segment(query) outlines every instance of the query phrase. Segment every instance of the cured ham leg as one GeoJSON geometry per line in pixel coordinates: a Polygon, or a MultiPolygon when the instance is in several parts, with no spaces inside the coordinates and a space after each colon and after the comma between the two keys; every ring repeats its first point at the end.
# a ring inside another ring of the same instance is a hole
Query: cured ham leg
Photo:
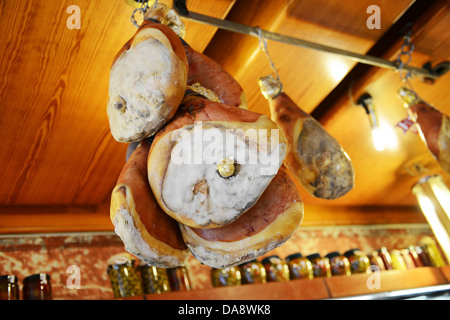
{"type": "Polygon", "coordinates": [[[198,228],[213,228],[225,225],[235,220],[243,213],[252,207],[267,187],[281,165],[286,151],[286,141],[279,131],[278,126],[266,116],[239,108],[208,100],[194,93],[187,95],[174,118],[155,136],[148,160],[149,183],[159,204],[164,211],[176,220],[186,225],[198,228]]]}
{"type": "Polygon", "coordinates": [[[354,170],[350,159],[338,142],[313,118],[297,106],[286,93],[282,92],[282,84],[271,76],[260,78],[259,84],[263,94],[269,102],[272,120],[276,122],[282,130],[288,141],[288,148],[284,163],[309,193],[315,197],[329,200],[338,198],[344,195],[354,187],[354,170]]]}
{"type": "Polygon", "coordinates": [[[115,57],[110,71],[109,92],[109,97],[107,105],[107,112],[111,132],[116,141],[126,143],[141,140],[154,134],[173,117],[183,97],[186,87],[188,71],[188,61],[181,41],[170,27],[149,20],[145,20],[135,34],[123,47],[115,57]]]}
{"type": "Polygon", "coordinates": [[[409,113],[422,139],[425,143],[432,154],[446,172],[450,174],[450,119],[449,117],[433,107],[427,104],[415,95],[417,94],[406,88],[401,88],[398,93],[409,113]]]}
{"type": "Polygon", "coordinates": [[[148,184],[147,171],[147,158],[151,144],[147,140],[143,140],[133,152],[123,168],[111,196],[110,217],[115,229],[116,234],[120,236],[125,246],[126,250],[148,264],[159,267],[170,268],[183,265],[189,253],[183,241],[177,222],[164,213],[158,205],[148,184]]]}
{"type": "Polygon", "coordinates": [[[284,168],[281,168],[256,204],[247,212],[230,224],[220,228],[208,229],[196,229],[180,224],[183,237],[192,254],[202,263],[215,268],[225,268],[246,262],[256,258],[281,245],[288,240],[300,224],[303,218],[303,205],[295,185],[284,168]]]}
{"type": "Polygon", "coordinates": [[[192,49],[189,45],[185,44],[185,49],[189,63],[189,67],[188,84],[191,85],[198,83],[208,89],[213,91],[218,97],[222,103],[242,108],[247,110],[247,100],[244,91],[237,81],[214,60],[203,54],[192,49]]]}

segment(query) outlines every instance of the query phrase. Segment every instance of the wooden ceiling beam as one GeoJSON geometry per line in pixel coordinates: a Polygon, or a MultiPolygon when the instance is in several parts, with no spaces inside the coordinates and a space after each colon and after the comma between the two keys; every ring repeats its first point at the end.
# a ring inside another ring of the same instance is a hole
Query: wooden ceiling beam
{"type": "MultiPolygon", "coordinates": [[[[367,55],[384,58],[391,61],[396,57],[403,42],[403,36],[408,25],[412,24],[413,32],[411,38],[412,40],[417,37],[427,29],[433,21],[438,21],[448,8],[448,4],[442,0],[418,0],[412,4],[380,38],[367,53],[367,55]]],[[[379,68],[362,64],[357,64],[337,86],[322,101],[310,114],[324,125],[339,112],[339,109],[348,104],[349,96],[354,97],[354,101],[365,92],[366,88],[375,78],[379,68]]]]}

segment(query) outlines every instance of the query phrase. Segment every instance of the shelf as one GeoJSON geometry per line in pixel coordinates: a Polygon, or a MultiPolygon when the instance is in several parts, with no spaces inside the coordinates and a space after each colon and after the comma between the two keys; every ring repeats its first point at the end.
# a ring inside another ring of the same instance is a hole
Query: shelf
{"type": "Polygon", "coordinates": [[[297,280],[281,283],[271,283],[217,288],[184,292],[172,292],[161,294],[148,294],[143,297],[147,300],[309,300],[364,296],[396,291],[404,290],[420,288],[426,288],[425,292],[433,292],[434,287],[436,291],[450,290],[450,266],[441,268],[429,267],[410,269],[404,271],[396,270],[382,271],[378,273],[366,274],[354,274],[350,276],[336,276],[329,278],[318,278],[310,280],[297,280]]]}

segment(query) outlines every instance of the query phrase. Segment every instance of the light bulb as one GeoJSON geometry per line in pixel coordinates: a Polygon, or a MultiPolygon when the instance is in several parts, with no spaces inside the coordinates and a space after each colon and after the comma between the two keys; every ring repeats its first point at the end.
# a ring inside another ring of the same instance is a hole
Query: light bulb
{"type": "Polygon", "coordinates": [[[374,146],[377,151],[383,151],[385,148],[385,142],[383,129],[377,126],[375,126],[371,128],[372,134],[372,139],[374,146]]]}

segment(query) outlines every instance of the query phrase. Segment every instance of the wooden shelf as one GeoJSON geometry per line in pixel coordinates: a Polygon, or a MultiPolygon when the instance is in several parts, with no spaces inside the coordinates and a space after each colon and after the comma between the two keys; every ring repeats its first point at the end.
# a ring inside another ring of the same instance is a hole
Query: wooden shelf
{"type": "Polygon", "coordinates": [[[282,283],[271,283],[217,288],[184,292],[172,292],[161,294],[149,294],[143,297],[147,300],[308,300],[337,298],[371,294],[401,290],[433,286],[446,285],[450,283],[450,267],[437,268],[433,267],[422,267],[403,271],[397,270],[382,271],[377,274],[354,274],[350,276],[336,276],[329,278],[318,278],[310,280],[298,280],[282,283]]]}

